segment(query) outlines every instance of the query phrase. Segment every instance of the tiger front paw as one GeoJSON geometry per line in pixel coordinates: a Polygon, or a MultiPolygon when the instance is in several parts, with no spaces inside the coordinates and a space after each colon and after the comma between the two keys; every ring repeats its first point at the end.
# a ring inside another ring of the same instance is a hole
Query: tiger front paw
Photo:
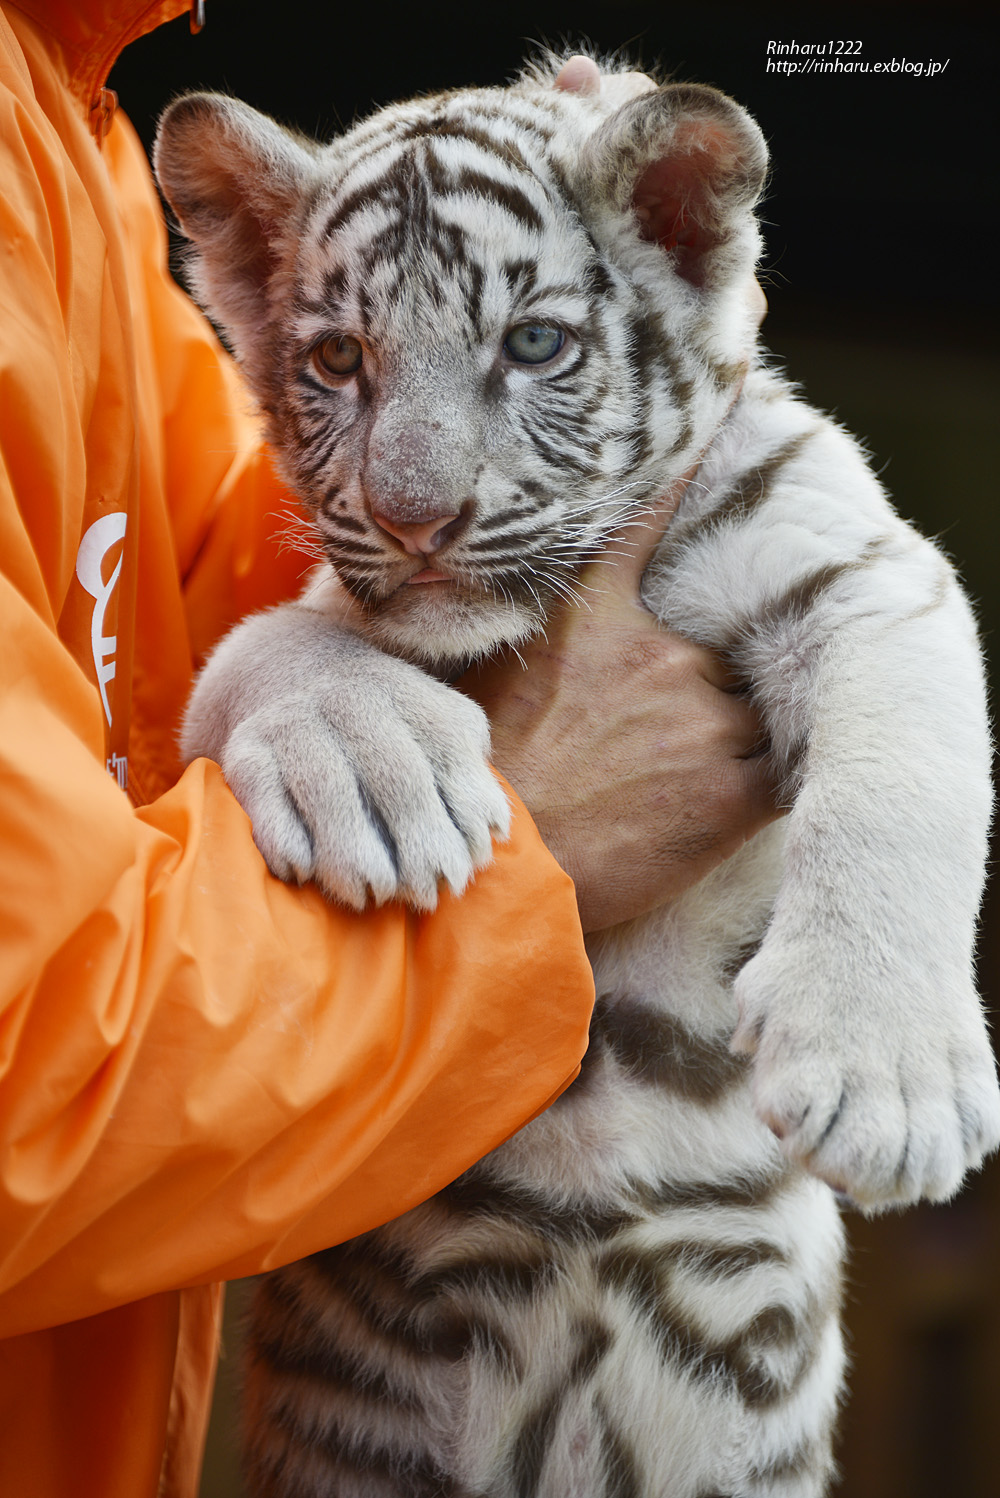
{"type": "Polygon", "coordinates": [[[740,1017],[732,1049],[754,1057],[752,1092],[758,1114],[780,1141],[783,1152],[866,1211],[952,1197],[966,1175],[1000,1144],[1000,1098],[994,1061],[977,998],[971,989],[952,996],[881,993],[875,981],[863,996],[844,987],[845,976],[815,953],[790,963],[766,944],[736,980],[740,1017]]]}
{"type": "Polygon", "coordinates": [[[274,875],[289,882],[315,881],[327,894],[355,909],[399,899],[422,911],[434,910],[442,883],[457,894],[492,857],[492,837],[506,838],[511,814],[505,793],[488,766],[489,734],[485,715],[475,703],[406,662],[390,657],[310,611],[290,606],[251,618],[222,643],[196,687],[185,727],[184,752],[214,757],[252,823],[255,841],[274,875]]]}

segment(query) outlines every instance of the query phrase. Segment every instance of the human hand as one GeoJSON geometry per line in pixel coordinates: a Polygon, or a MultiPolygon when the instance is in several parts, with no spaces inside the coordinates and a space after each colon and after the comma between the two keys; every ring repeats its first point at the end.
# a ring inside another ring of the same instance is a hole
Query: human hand
{"type": "Polygon", "coordinates": [[[762,733],[757,714],[745,699],[733,694],[734,683],[724,663],[711,652],[662,629],[638,598],[641,576],[684,490],[684,480],[662,498],[653,519],[627,527],[581,575],[581,598],[551,619],[545,634],[519,647],[520,658],[509,652],[472,669],[458,685],[481,703],[491,720],[493,759],[524,800],[548,846],[575,882],[583,929],[592,932],[637,916],[683,893],[779,814],[768,758],[760,753],[762,733]]]}

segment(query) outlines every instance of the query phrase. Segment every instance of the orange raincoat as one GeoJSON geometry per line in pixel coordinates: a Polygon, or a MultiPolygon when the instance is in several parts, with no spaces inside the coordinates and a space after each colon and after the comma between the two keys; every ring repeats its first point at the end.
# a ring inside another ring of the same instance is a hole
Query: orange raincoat
{"type": "Polygon", "coordinates": [[[167,277],[159,209],[138,140],[119,118],[101,148],[88,115],[121,45],[184,8],[177,0],[27,0],[0,10],[0,1157],[0,1490],[18,1498],[189,1498],[195,1491],[215,1355],[219,1279],[252,1273],[364,1230],[425,1198],[517,1127],[571,1081],[584,1048],[592,989],[570,887],[518,807],[513,840],[465,898],[421,919],[395,906],[359,917],[269,878],[243,815],[212,764],[178,765],[173,736],[196,659],[242,613],[292,592],[296,568],[276,557],[270,539],[283,504],[230,366],[205,323],[167,277]]]}

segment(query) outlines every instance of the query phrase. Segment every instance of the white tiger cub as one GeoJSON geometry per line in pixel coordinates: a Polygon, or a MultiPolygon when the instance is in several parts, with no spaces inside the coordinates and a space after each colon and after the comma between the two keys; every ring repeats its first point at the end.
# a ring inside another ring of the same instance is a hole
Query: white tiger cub
{"type": "Polygon", "coordinates": [[[430,910],[441,879],[460,891],[507,825],[507,807],[486,767],[487,731],[479,709],[432,675],[533,631],[604,536],[702,461],[643,583],[646,602],[665,624],[725,653],[750,684],[795,797],[791,814],[672,905],[592,941],[599,999],[584,1075],[554,1107],[437,1198],[385,1228],[264,1278],[249,1335],[249,1491],[272,1498],[813,1498],[826,1491],[843,1358],[837,1315],[843,1237],[830,1181],[867,1208],[948,1196],[1000,1137],[995,1070],[969,967],[989,816],[987,727],[974,622],[946,561],[895,515],[851,439],[800,400],[758,354],[743,291],[760,247],[753,212],[767,164],[761,132],[741,108],[711,89],[606,75],[599,89],[555,90],[555,58],[506,89],[468,89],[389,107],[320,149],[229,98],[194,94],[167,111],[156,152],[161,184],[194,248],[194,284],[237,348],[289,480],[309,507],[330,564],[296,604],[250,619],[220,647],[199,684],[186,723],[186,752],[215,757],[253,817],[259,846],[281,877],[311,879],[353,905],[399,897],[430,910]]]}

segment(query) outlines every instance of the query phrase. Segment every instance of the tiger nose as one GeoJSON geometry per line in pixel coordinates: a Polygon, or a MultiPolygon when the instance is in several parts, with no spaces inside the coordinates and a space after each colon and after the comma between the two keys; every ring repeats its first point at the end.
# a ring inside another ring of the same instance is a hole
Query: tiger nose
{"type": "Polygon", "coordinates": [[[372,517],[378,526],[399,541],[409,555],[418,556],[435,554],[454,536],[463,523],[462,514],[446,514],[419,521],[407,522],[388,517],[373,508],[372,517]]]}

